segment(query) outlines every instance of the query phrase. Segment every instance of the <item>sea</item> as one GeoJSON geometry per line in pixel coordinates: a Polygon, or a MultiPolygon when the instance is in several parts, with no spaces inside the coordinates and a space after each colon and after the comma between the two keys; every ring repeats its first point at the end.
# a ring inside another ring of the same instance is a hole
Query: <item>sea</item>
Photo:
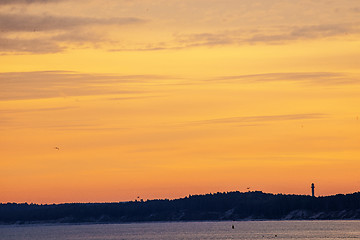
{"type": "Polygon", "coordinates": [[[284,240],[297,239],[325,240],[354,239],[360,239],[360,221],[350,221],[345,221],[243,221],[201,222],[167,222],[118,224],[30,224],[20,225],[4,225],[0,226],[0,239],[3,240],[133,240],[137,239],[142,240],[160,240],[215,239],[225,240],[230,239],[252,240],[261,239],[280,239],[284,240]]]}

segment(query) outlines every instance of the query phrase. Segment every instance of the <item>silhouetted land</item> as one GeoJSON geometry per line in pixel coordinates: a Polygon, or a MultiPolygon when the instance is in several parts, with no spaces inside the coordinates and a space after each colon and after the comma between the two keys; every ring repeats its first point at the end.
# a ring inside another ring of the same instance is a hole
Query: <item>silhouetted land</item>
{"type": "Polygon", "coordinates": [[[153,200],[112,203],[74,203],[45,205],[29,204],[25,203],[19,204],[14,203],[0,204],[0,223],[4,224],[25,223],[79,223],[92,222],[96,223],[157,221],[191,221],[214,220],[280,220],[305,219],[309,220],[330,219],[360,219],[360,192],[346,195],[338,195],[322,197],[314,197],[302,195],[296,195],[270,194],[257,191],[255,192],[231,192],[189,196],[184,198],[172,200],[153,200]]]}

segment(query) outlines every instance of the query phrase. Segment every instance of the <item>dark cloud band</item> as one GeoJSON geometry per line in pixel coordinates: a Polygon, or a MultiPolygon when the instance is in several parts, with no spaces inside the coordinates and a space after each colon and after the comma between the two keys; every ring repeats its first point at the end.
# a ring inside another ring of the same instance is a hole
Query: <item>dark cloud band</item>
{"type": "Polygon", "coordinates": [[[106,26],[119,26],[144,23],[146,20],[139,18],[132,17],[116,18],[103,18],[81,17],[58,16],[44,15],[36,15],[10,14],[0,13],[0,52],[14,52],[33,53],[37,54],[42,53],[53,53],[60,52],[66,49],[62,43],[85,44],[96,44],[108,41],[106,34],[101,34],[87,30],[90,28],[97,25],[106,26]],[[17,37],[16,34],[25,32],[31,34],[32,38],[17,37]],[[46,36],[39,33],[46,32],[46,36]]]}
{"type": "Polygon", "coordinates": [[[126,25],[131,24],[142,23],[146,21],[143,19],[131,17],[125,18],[87,18],[79,17],[53,16],[47,15],[43,16],[33,15],[11,14],[0,14],[0,32],[23,32],[44,31],[65,30],[92,25],[126,25]]]}

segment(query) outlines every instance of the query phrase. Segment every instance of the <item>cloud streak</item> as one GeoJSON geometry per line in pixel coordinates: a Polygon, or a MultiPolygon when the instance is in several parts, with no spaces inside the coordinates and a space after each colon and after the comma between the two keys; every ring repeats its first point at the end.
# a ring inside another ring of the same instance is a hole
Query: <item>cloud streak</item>
{"type": "Polygon", "coordinates": [[[272,73],[258,74],[246,75],[226,76],[222,76],[206,81],[222,83],[237,82],[249,83],[258,82],[300,82],[308,84],[325,85],[332,85],[355,84],[359,84],[360,80],[359,76],[351,75],[346,73],[326,72],[290,72],[286,73],[272,73]]]}
{"type": "Polygon", "coordinates": [[[307,26],[298,26],[291,29],[287,32],[280,34],[268,34],[270,35],[262,34],[257,34],[247,40],[248,42],[253,43],[261,42],[278,43],[289,41],[293,41],[307,39],[315,39],[331,37],[339,37],[348,35],[353,34],[359,34],[360,32],[359,22],[354,23],[330,24],[313,25],[307,26]]]}
{"type": "Polygon", "coordinates": [[[255,26],[251,29],[246,29],[228,30],[217,32],[204,32],[187,34],[185,33],[173,35],[173,40],[156,44],[152,44],[150,47],[144,46],[137,48],[127,48],[111,49],[111,51],[150,51],[173,50],[179,50],[189,48],[206,46],[211,47],[233,45],[243,45],[262,44],[273,45],[305,40],[312,40],[328,38],[344,38],[360,34],[360,22],[353,22],[349,23],[329,24],[319,24],[299,26],[277,26],[265,27],[255,26]]]}
{"type": "Polygon", "coordinates": [[[131,17],[125,18],[101,18],[79,17],[71,17],[57,16],[47,15],[41,16],[35,15],[13,14],[6,14],[2,13],[0,16],[0,31],[5,32],[19,32],[23,31],[27,32],[40,31],[45,31],[64,30],[71,29],[93,25],[123,25],[143,23],[147,21],[143,19],[131,17]]]}
{"type": "Polygon", "coordinates": [[[180,44],[186,47],[207,46],[214,46],[234,44],[240,45],[247,44],[263,43],[266,44],[279,44],[292,41],[316,39],[332,37],[342,37],[354,34],[360,34],[360,27],[359,22],[354,22],[352,23],[326,24],[299,26],[281,26],[249,31],[240,29],[233,31],[226,31],[214,33],[209,32],[194,34],[187,34],[175,35],[175,41],[180,44]]]}
{"type": "Polygon", "coordinates": [[[0,3],[0,5],[8,5],[21,4],[25,4],[42,3],[54,3],[63,1],[67,1],[65,0],[1,0],[0,3]]]}
{"type": "Polygon", "coordinates": [[[0,113],[3,114],[23,113],[41,112],[58,111],[68,110],[72,109],[76,109],[76,107],[54,107],[50,108],[42,108],[24,109],[14,109],[0,110],[0,113]]]}
{"type": "Polygon", "coordinates": [[[107,38],[106,33],[99,33],[89,28],[93,26],[118,26],[140,24],[148,22],[144,19],[132,17],[114,18],[73,17],[65,16],[39,15],[12,14],[0,13],[0,51],[5,52],[49,53],[52,53],[64,51],[66,48],[63,43],[78,44],[85,44],[89,43],[93,44],[111,41],[107,38]],[[23,36],[24,32],[28,34],[26,38],[23,36]]]}
{"type": "Polygon", "coordinates": [[[65,97],[76,96],[105,95],[109,94],[126,96],[131,95],[139,95],[143,93],[148,93],[140,86],[133,83],[140,83],[155,82],[169,77],[164,76],[150,75],[133,75],[125,76],[93,74],[85,74],[73,72],[59,71],[45,71],[43,72],[22,72],[0,73],[0,100],[38,99],[43,98],[65,97]]]}
{"type": "MultiPolygon", "coordinates": [[[[100,1],[94,1],[90,4],[85,1],[80,1],[73,4],[77,15],[69,16],[63,16],[64,12],[62,4],[57,10],[57,6],[51,5],[43,7],[45,13],[39,14],[38,8],[43,6],[36,6],[25,11],[16,6],[7,7],[12,10],[0,12],[0,37],[5,38],[0,43],[2,47],[6,39],[15,44],[7,43],[0,50],[6,51],[8,47],[10,52],[49,53],[63,51],[68,43],[85,43],[104,42],[111,43],[105,47],[110,51],[150,51],[177,50],[188,48],[206,46],[210,47],[234,45],[271,44],[284,44],[296,41],[330,38],[355,38],[360,32],[360,23],[356,17],[356,13],[360,9],[354,0],[346,4],[347,8],[335,14],[335,9],[340,9],[344,4],[321,1],[317,3],[298,3],[286,1],[270,1],[262,0],[257,2],[249,1],[229,1],[225,4],[217,1],[175,1],[165,4],[143,1],[112,1],[106,4],[107,10],[105,15],[102,10],[94,18],[94,14],[88,15],[90,7],[105,5],[100,1]],[[148,34],[147,30],[143,29],[115,34],[104,34],[104,26],[112,26],[135,25],[149,22],[149,26],[155,34],[148,34]],[[37,50],[32,51],[32,42],[28,40],[29,35],[23,38],[24,34],[29,32],[52,33],[50,37],[39,36],[32,38],[47,46],[45,51],[37,50]],[[194,7],[199,11],[188,12],[183,9],[194,7]],[[153,10],[156,5],[156,15],[148,12],[149,8],[153,10]],[[86,33],[86,29],[90,26],[100,26],[89,29],[92,34],[86,33]],[[124,14],[131,17],[107,17],[110,16],[120,16],[117,14],[124,14]],[[138,35],[141,30],[145,30],[142,38],[138,35]],[[330,16],[326,20],[316,21],[326,16],[330,16]],[[292,13],[299,12],[299,16],[294,17],[292,13]],[[148,10],[139,12],[140,7],[148,10]],[[190,29],[185,23],[192,24],[190,29]],[[80,34],[76,34],[81,29],[80,34]],[[204,27],[205,22],[208,26],[204,27]],[[48,15],[52,13],[57,15],[48,15]]],[[[56,3],[66,0],[2,0],[0,5],[21,4],[19,5],[34,4],[56,3]]]]}
{"type": "MultiPolygon", "coordinates": [[[[152,75],[122,75],[100,74],[88,74],[66,71],[41,71],[39,72],[16,72],[0,73],[0,100],[40,99],[45,98],[103,95],[113,95],[106,98],[110,100],[128,100],[141,99],[153,97],[158,97],[164,86],[216,84],[251,84],[271,82],[292,82],[310,85],[327,86],[332,86],[348,84],[359,84],[360,80],[359,76],[351,75],[344,73],[321,72],[289,73],[273,73],[246,75],[220,76],[212,79],[202,80],[198,80],[180,79],[172,76],[152,75]]],[[[163,96],[164,92],[160,94],[163,96]]]]}
{"type": "Polygon", "coordinates": [[[66,49],[55,42],[48,39],[20,39],[16,38],[14,39],[8,38],[4,38],[0,37],[0,52],[23,52],[38,53],[36,54],[43,53],[54,53],[62,51],[66,49]]]}
{"type": "Polygon", "coordinates": [[[319,119],[326,118],[328,115],[320,113],[309,113],[305,114],[297,114],[277,115],[273,115],[253,116],[231,117],[227,118],[207,119],[208,120],[196,121],[190,122],[189,125],[196,125],[229,124],[238,124],[261,123],[267,122],[282,121],[305,120],[315,119],[319,119]]]}

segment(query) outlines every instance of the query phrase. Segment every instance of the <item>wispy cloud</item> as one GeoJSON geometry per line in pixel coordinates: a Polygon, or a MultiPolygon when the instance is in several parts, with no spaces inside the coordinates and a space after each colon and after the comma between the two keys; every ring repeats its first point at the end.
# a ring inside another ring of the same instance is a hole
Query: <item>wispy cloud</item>
{"type": "Polygon", "coordinates": [[[316,119],[320,119],[325,118],[329,115],[326,114],[318,113],[308,113],[304,114],[297,114],[275,115],[252,116],[231,117],[225,118],[209,119],[198,121],[194,121],[187,124],[192,125],[199,125],[220,124],[239,124],[262,123],[267,122],[282,121],[303,120],[316,119]]]}
{"type": "Polygon", "coordinates": [[[262,27],[245,28],[234,30],[215,31],[211,32],[188,33],[178,33],[173,35],[173,40],[159,42],[158,44],[154,43],[149,46],[141,46],[137,48],[132,47],[128,48],[111,49],[111,51],[150,51],[173,50],[179,50],[187,48],[200,47],[204,46],[211,47],[233,45],[241,45],[264,44],[270,45],[279,44],[285,44],[291,42],[303,40],[312,40],[328,38],[343,38],[353,36],[360,34],[360,22],[349,22],[351,23],[327,24],[299,25],[290,26],[285,25],[262,27]]]}
{"type": "Polygon", "coordinates": [[[54,53],[63,51],[65,48],[57,43],[48,39],[32,39],[6,38],[0,37],[0,52],[17,52],[38,53],[36,54],[43,53],[54,53]]]}
{"type": "Polygon", "coordinates": [[[221,82],[226,83],[231,82],[235,82],[239,81],[244,83],[262,82],[300,82],[309,84],[326,85],[356,84],[360,83],[360,76],[351,75],[346,73],[328,72],[289,72],[287,73],[268,73],[262,74],[242,75],[226,76],[222,76],[211,79],[206,81],[215,82],[221,82]]]}
{"type": "Polygon", "coordinates": [[[90,25],[124,25],[140,23],[144,23],[146,21],[143,19],[131,17],[127,18],[103,18],[81,17],[60,16],[44,15],[41,16],[37,15],[13,14],[6,14],[2,13],[0,16],[0,31],[5,32],[17,32],[24,31],[28,32],[39,31],[46,31],[63,30],[72,29],[80,27],[84,27],[90,25]]]}
{"type": "MultiPolygon", "coordinates": [[[[227,1],[226,4],[216,1],[174,1],[164,4],[155,1],[110,1],[106,4],[109,9],[105,15],[102,10],[97,16],[89,15],[88,8],[103,5],[103,2],[95,0],[90,4],[86,1],[76,1],[75,5],[77,15],[69,16],[64,16],[63,6],[59,7],[59,12],[55,6],[44,7],[44,12],[39,15],[39,6],[33,9],[21,10],[19,6],[14,6],[13,10],[0,12],[0,37],[4,40],[0,41],[0,51],[39,53],[49,53],[62,51],[66,49],[62,43],[95,43],[106,42],[112,44],[101,46],[112,51],[146,51],[179,50],[186,48],[205,46],[212,47],[216,46],[258,44],[284,44],[296,41],[330,38],[355,38],[360,32],[360,25],[356,13],[360,10],[355,0],[345,4],[322,1],[301,3],[285,1],[271,1],[263,0],[255,2],[251,1],[227,1]],[[155,34],[148,34],[144,32],[144,38],[137,37],[139,32],[123,33],[124,38],[116,34],[109,34],[96,32],[108,25],[117,26],[141,24],[149,22],[149,28],[153,29],[155,34]],[[45,50],[41,51],[29,40],[35,40],[46,46],[45,50]],[[16,34],[28,32],[42,33],[29,39],[30,35],[24,37],[16,34]],[[101,28],[93,28],[87,32],[83,29],[100,24],[101,28]],[[156,8],[157,15],[151,15],[147,10],[156,8]],[[299,13],[297,17],[292,16],[297,8],[299,13]],[[194,23],[190,28],[182,23],[194,23]],[[109,16],[119,16],[118,13],[126,17],[106,17],[109,16]],[[196,11],[184,11],[195,7],[196,11]],[[335,9],[344,9],[336,14],[335,9]],[[143,12],[139,8],[148,9],[143,12]],[[52,36],[44,36],[44,33],[52,36]],[[5,40],[11,42],[6,44],[5,40]],[[204,27],[205,22],[208,26],[204,27]],[[345,10],[343,5],[347,6],[345,10]]],[[[1,0],[0,5],[21,5],[55,3],[66,0],[1,0]]]]}
{"type": "Polygon", "coordinates": [[[14,109],[0,110],[0,113],[3,114],[23,113],[41,112],[58,111],[69,110],[77,108],[75,107],[53,107],[51,108],[41,108],[23,109],[14,109]]]}
{"type": "Polygon", "coordinates": [[[146,96],[130,97],[119,97],[107,98],[107,100],[117,101],[132,100],[146,99],[160,97],[164,97],[162,96],[155,96],[151,95],[153,96],[146,96]]]}
{"type": "Polygon", "coordinates": [[[355,7],[350,9],[351,11],[356,13],[360,13],[360,7],[355,7]]]}
{"type": "Polygon", "coordinates": [[[77,96],[102,95],[106,94],[121,95],[125,96],[137,94],[149,93],[139,86],[132,83],[140,83],[157,82],[155,81],[169,78],[165,76],[149,75],[114,75],[86,74],[73,72],[59,71],[45,71],[43,72],[20,72],[0,73],[0,100],[32,99],[77,96]]]}
{"type": "Polygon", "coordinates": [[[359,34],[360,32],[359,22],[354,23],[329,24],[312,25],[306,26],[298,26],[291,28],[283,33],[277,34],[257,34],[247,39],[247,41],[251,43],[256,42],[262,42],[277,43],[282,42],[299,40],[306,39],[314,39],[330,37],[339,37],[348,35],[353,34],[359,34]]]}
{"type": "Polygon", "coordinates": [[[122,131],[130,129],[131,128],[117,127],[106,127],[99,125],[95,125],[97,124],[85,126],[81,124],[78,125],[66,125],[62,126],[58,125],[48,126],[44,127],[46,128],[58,131],[87,131],[85,132],[94,131],[100,131],[102,132],[107,131],[111,132],[118,131],[122,131]]]}
{"type": "Polygon", "coordinates": [[[54,3],[63,1],[67,1],[65,0],[1,0],[0,3],[0,5],[4,5],[21,4],[25,4],[42,3],[54,3]]]}
{"type": "Polygon", "coordinates": [[[107,37],[106,33],[100,33],[89,30],[89,27],[98,25],[105,26],[119,26],[146,23],[145,19],[132,17],[114,18],[75,17],[67,16],[41,15],[13,14],[0,13],[0,51],[5,52],[49,53],[60,52],[66,49],[63,43],[78,44],[97,44],[110,41],[107,37]],[[28,34],[26,38],[23,36],[23,32],[28,34]]]}
{"type": "MultiPolygon", "coordinates": [[[[322,72],[286,73],[272,73],[245,75],[221,76],[205,80],[193,80],[177,78],[172,76],[150,75],[122,75],[100,74],[87,74],[75,72],[63,71],[41,71],[39,72],[16,72],[0,73],[0,100],[33,99],[61,97],[100,95],[113,95],[106,98],[109,100],[130,100],[156,97],[160,96],[156,94],[161,92],[161,86],[195,85],[210,84],[249,84],[271,82],[296,82],[309,85],[330,86],[346,84],[360,84],[360,77],[343,73],[322,72]],[[156,92],[158,88],[159,92],[156,92]]],[[[164,92],[160,94],[163,96],[164,92]]]]}
{"type": "Polygon", "coordinates": [[[192,34],[179,34],[175,35],[175,42],[184,47],[209,46],[229,45],[232,44],[238,45],[259,43],[268,44],[275,44],[286,43],[291,41],[315,39],[334,37],[342,37],[360,33],[360,26],[359,22],[353,22],[351,23],[325,24],[298,26],[275,26],[264,28],[259,27],[251,30],[242,29],[218,32],[207,32],[192,34]]]}

